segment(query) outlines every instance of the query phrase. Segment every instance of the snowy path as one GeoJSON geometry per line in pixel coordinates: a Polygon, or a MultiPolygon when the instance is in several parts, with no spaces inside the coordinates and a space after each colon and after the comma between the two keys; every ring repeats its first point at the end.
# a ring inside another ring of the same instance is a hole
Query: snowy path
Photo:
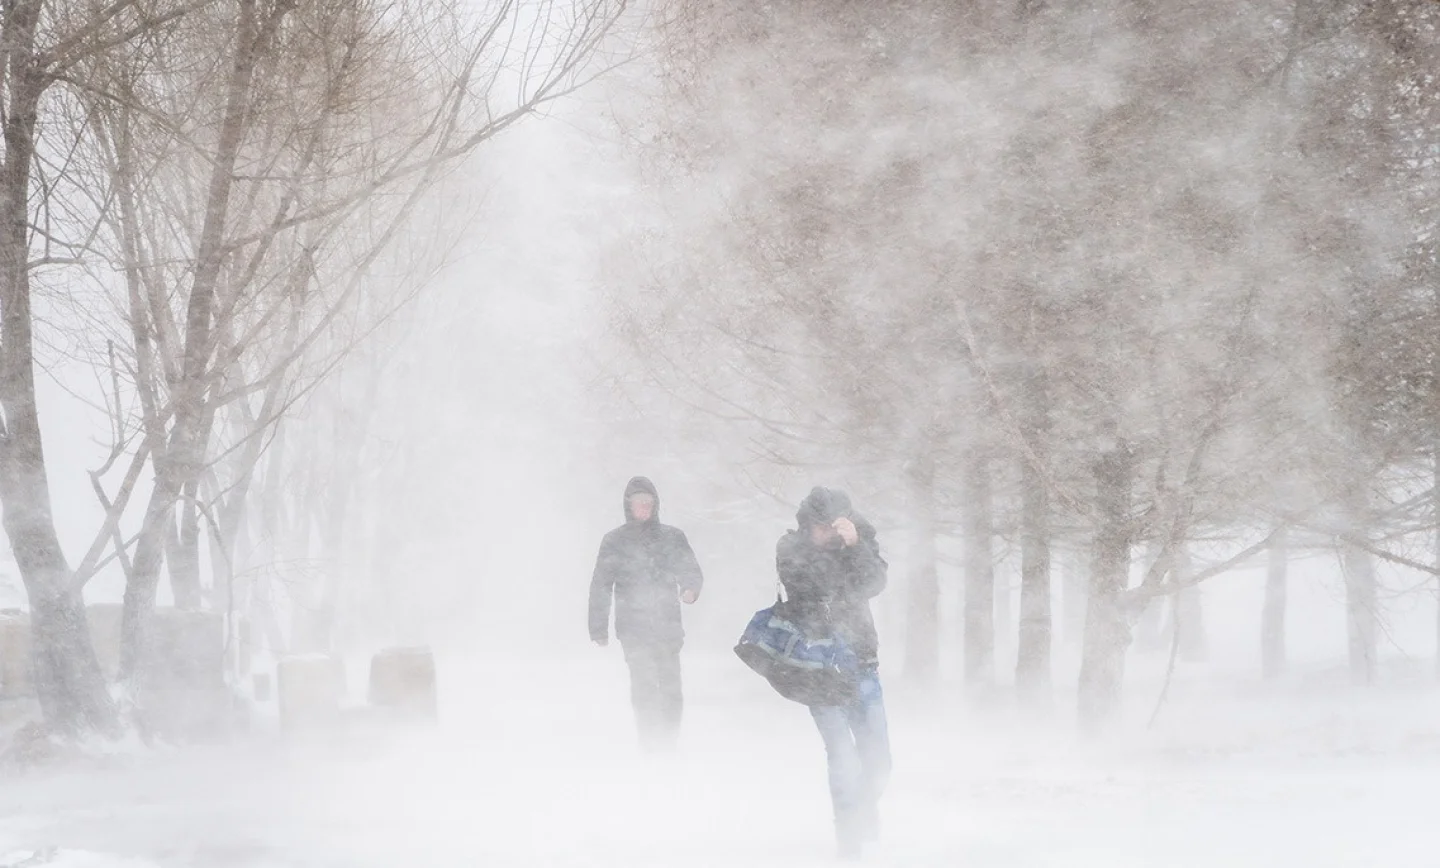
{"type": "MultiPolygon", "coordinates": [[[[442,669],[442,727],[379,741],[358,737],[282,741],[268,736],[239,745],[119,755],[105,767],[0,780],[0,864],[32,849],[60,847],[59,868],[148,868],[154,866],[313,868],[456,866],[800,866],[832,863],[822,751],[803,710],[777,699],[725,659],[687,660],[687,727],[680,755],[667,762],[644,761],[634,751],[619,653],[516,670],[499,662],[442,669]]],[[[897,771],[885,805],[886,841],[865,859],[868,864],[1139,868],[1270,866],[1435,866],[1432,794],[1440,774],[1440,732],[1434,697],[1389,699],[1357,709],[1284,709],[1248,719],[1220,708],[1178,705],[1166,714],[1184,724],[1109,746],[1082,745],[1062,721],[1043,729],[968,714],[919,711],[891,690],[891,713],[897,771]]]]}

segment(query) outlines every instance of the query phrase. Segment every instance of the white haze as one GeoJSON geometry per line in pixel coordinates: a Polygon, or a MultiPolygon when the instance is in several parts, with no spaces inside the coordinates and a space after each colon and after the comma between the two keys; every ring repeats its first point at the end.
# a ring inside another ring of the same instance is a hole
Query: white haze
{"type": "MultiPolygon", "coordinates": [[[[404,485],[375,495],[406,500],[394,536],[404,544],[389,608],[372,605],[343,636],[352,696],[362,696],[366,655],[385,642],[430,643],[441,671],[439,727],[395,732],[359,727],[334,736],[281,737],[270,705],[258,708],[251,733],[226,745],[98,748],[70,765],[0,778],[0,867],[55,849],[46,863],[63,868],[418,866],[803,866],[833,861],[823,749],[804,710],[777,697],[729,651],[748,614],[769,602],[775,538],[794,522],[791,499],[823,474],[771,499],[712,469],[746,445],[682,435],[672,422],[626,406],[646,384],[622,383],[600,293],[602,263],[626,231],[664,220],[639,184],[608,114],[634,81],[623,78],[593,88],[504,134],[453,179],[448,215],[476,214],[432,288],[381,340],[391,358],[374,436],[417,445],[404,485]],[[650,475],[660,490],[662,519],[687,531],[706,575],[706,594],[686,614],[686,728],[674,759],[644,758],[636,748],[620,649],[591,647],[585,632],[585,599],[599,537],[621,521],[621,489],[636,474],[650,475]]],[[[1131,652],[1123,716],[1106,739],[1083,741],[1074,728],[1075,637],[1056,636],[1054,709],[1037,719],[1018,715],[1002,695],[1014,663],[1014,625],[997,624],[997,695],[966,694],[958,682],[959,577],[954,566],[942,566],[943,684],[937,697],[909,690],[902,678],[906,538],[881,534],[892,586],[876,603],[897,771],[884,803],[885,839],[866,864],[1138,868],[1435,865],[1432,792],[1440,767],[1440,694],[1433,685],[1436,609],[1429,594],[1386,600],[1381,686],[1359,693],[1347,687],[1344,591],[1335,563],[1318,557],[1292,563],[1286,681],[1260,689],[1259,646],[1263,569],[1237,570],[1204,585],[1209,660],[1181,663],[1153,727],[1147,726],[1164,681],[1165,655],[1131,652]]],[[[71,393],[93,388],[86,370],[58,365],[41,396],[57,521],[68,553],[87,543],[100,514],[83,471],[103,458],[92,415],[71,393]]],[[[92,583],[87,602],[118,602],[123,584],[113,570],[92,583]]],[[[1420,577],[1381,567],[1386,587],[1417,585],[1420,577]]],[[[997,574],[1018,589],[1014,557],[997,574]]],[[[0,607],[22,600],[13,577],[0,607]]]]}

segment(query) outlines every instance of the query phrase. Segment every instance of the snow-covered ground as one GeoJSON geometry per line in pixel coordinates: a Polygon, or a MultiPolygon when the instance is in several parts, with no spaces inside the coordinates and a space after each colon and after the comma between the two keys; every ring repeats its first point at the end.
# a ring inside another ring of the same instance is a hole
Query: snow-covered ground
{"type": "MultiPolygon", "coordinates": [[[[80,767],[12,776],[0,783],[0,865],[15,864],[34,853],[60,868],[170,866],[309,868],[352,866],[794,866],[830,863],[832,850],[821,746],[804,711],[773,696],[730,657],[687,655],[688,716],[681,751],[669,760],[642,759],[634,745],[618,648],[546,663],[442,658],[442,721],[438,729],[283,738],[263,726],[242,744],[120,752],[80,767]]],[[[1440,693],[1427,686],[1354,692],[1336,685],[1289,685],[1277,696],[1181,681],[1153,731],[1143,726],[1155,693],[1143,684],[1117,734],[1097,744],[1077,737],[1063,693],[1050,721],[1028,721],[997,702],[923,706],[894,683],[889,698],[897,769],[885,803],[885,840],[865,858],[870,865],[1135,867],[1428,866],[1439,864],[1433,830],[1435,781],[1440,779],[1440,693]]]]}

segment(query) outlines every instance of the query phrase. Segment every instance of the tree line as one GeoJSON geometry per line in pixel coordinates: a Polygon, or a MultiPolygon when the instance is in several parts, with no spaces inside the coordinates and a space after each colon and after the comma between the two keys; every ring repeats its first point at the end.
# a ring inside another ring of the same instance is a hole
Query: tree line
{"type": "Polygon", "coordinates": [[[651,35],[659,72],[646,104],[622,117],[655,218],[614,248],[603,277],[612,333],[625,350],[612,359],[612,384],[731,449],[746,482],[767,493],[798,477],[842,476],[916,541],[908,583],[903,665],[910,678],[933,683],[940,667],[938,554],[949,536],[963,540],[963,673],[973,683],[994,678],[996,560],[1001,543],[1020,552],[1016,685],[1022,697],[1048,696],[1052,653],[1052,577],[1062,556],[1088,575],[1079,699],[1082,721],[1099,726],[1120,699],[1126,651],[1147,614],[1169,601],[1178,642],[1197,615],[1193,588],[1217,574],[1270,560],[1262,644],[1267,674],[1283,671],[1286,564],[1297,551],[1334,552],[1344,569],[1351,673],[1362,683],[1375,677],[1380,628],[1378,561],[1422,571],[1440,588],[1440,355],[1437,351],[1437,31],[1440,7],[1428,2],[1249,2],[1217,5],[1121,0],[1076,6],[1048,2],[743,3],[664,2],[651,35]]]}

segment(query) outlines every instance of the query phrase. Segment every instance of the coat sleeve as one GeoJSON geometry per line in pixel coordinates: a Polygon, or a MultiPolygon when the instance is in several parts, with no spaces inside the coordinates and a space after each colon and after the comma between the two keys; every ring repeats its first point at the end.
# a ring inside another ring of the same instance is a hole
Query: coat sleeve
{"type": "Polygon", "coordinates": [[[601,544],[590,586],[588,608],[588,627],[591,641],[608,641],[610,615],[615,578],[614,561],[614,546],[608,535],[601,544]]]}
{"type": "Polygon", "coordinates": [[[686,535],[677,528],[672,549],[672,571],[678,585],[682,590],[694,592],[698,596],[703,586],[703,576],[700,566],[686,535]]]}

